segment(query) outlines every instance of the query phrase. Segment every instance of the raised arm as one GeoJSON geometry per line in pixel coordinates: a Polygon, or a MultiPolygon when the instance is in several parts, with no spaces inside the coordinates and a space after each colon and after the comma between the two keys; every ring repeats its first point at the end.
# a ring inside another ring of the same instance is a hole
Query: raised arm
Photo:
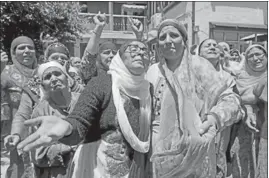
{"type": "Polygon", "coordinates": [[[81,70],[83,79],[86,84],[87,84],[90,79],[95,75],[97,70],[96,65],[96,61],[98,50],[100,39],[103,29],[106,24],[106,18],[105,14],[100,14],[100,11],[93,19],[95,24],[96,24],[95,28],[92,32],[90,39],[87,45],[82,58],[82,63],[81,70]]]}
{"type": "Polygon", "coordinates": [[[144,40],[143,39],[143,34],[144,28],[142,23],[138,19],[134,19],[130,17],[128,17],[128,20],[131,25],[131,27],[136,36],[136,39],[140,41],[144,40]]]}

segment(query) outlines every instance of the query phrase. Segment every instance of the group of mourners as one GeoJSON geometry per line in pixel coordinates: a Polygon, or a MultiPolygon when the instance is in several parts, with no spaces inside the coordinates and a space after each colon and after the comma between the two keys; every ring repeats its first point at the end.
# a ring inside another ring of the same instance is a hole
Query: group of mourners
{"type": "MultiPolygon", "coordinates": [[[[23,35],[12,41],[10,51],[13,64],[5,66],[1,74],[1,117],[10,117],[12,121],[10,134],[3,139],[7,149],[23,161],[20,168],[10,170],[7,176],[25,177],[27,170],[31,168],[31,177],[44,178],[179,178],[224,178],[232,174],[234,178],[267,178],[267,56],[267,51],[262,45],[250,45],[242,56],[236,51],[231,52],[226,42],[217,43],[215,39],[207,39],[198,44],[193,54],[188,46],[188,34],[183,24],[173,19],[164,19],[158,27],[157,46],[157,63],[150,65],[150,53],[146,42],[143,38],[143,24],[135,19],[128,19],[137,39],[125,43],[118,49],[114,43],[107,41],[99,44],[101,35],[106,22],[105,15],[99,14],[93,18],[96,25],[89,40],[82,59],[71,57],[67,48],[57,41],[47,46],[44,52],[44,63],[38,65],[33,40],[23,35]],[[237,67],[232,67],[234,62],[238,62],[237,67]]],[[[3,53],[2,58],[7,56],[3,53]]]]}

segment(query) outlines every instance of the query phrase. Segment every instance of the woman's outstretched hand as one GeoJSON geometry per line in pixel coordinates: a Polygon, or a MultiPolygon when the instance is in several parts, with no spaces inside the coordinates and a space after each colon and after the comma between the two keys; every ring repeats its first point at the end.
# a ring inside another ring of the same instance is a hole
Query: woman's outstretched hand
{"type": "Polygon", "coordinates": [[[25,121],[25,126],[39,126],[39,127],[36,132],[35,132],[18,144],[17,148],[22,150],[26,152],[32,150],[41,146],[45,146],[57,141],[65,136],[70,135],[72,131],[72,127],[70,123],[58,117],[54,116],[42,116],[37,118],[25,121]]]}

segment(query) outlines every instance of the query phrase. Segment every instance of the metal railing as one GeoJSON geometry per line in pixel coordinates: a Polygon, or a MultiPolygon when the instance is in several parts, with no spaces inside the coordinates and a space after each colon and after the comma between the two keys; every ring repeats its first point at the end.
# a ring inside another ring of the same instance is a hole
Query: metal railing
{"type": "MultiPolygon", "coordinates": [[[[107,14],[106,13],[107,20],[107,24],[104,29],[104,30],[117,31],[132,31],[132,30],[129,23],[127,18],[129,17],[137,19],[141,21],[144,27],[144,31],[146,31],[147,27],[147,20],[146,16],[139,16],[125,15],[107,14]]],[[[84,19],[85,23],[84,25],[86,25],[88,29],[93,29],[95,25],[93,22],[93,17],[97,14],[93,13],[79,13],[80,17],[84,19]]]]}

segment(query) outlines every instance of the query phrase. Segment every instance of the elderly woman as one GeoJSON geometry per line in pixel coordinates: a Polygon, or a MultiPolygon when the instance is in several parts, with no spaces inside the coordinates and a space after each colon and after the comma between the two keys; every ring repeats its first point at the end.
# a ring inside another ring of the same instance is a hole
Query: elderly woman
{"type": "Polygon", "coordinates": [[[77,75],[70,75],[70,69],[72,70],[73,67],[70,67],[70,59],[69,50],[63,44],[56,42],[58,43],[54,43],[48,46],[45,52],[44,58],[45,56],[45,62],[50,61],[56,61],[60,63],[61,65],[65,66],[66,70],[68,73],[68,77],[70,84],[71,91],[75,92],[79,92],[79,93],[84,89],[84,85],[82,83],[80,79],[79,81],[79,76],[77,75]]]}
{"type": "Polygon", "coordinates": [[[246,124],[241,124],[238,130],[238,134],[232,149],[233,154],[234,152],[233,161],[233,169],[232,171],[233,177],[245,178],[250,177],[267,177],[267,158],[268,142],[267,134],[268,136],[267,105],[268,101],[267,100],[267,66],[268,62],[267,53],[266,49],[260,45],[252,45],[247,48],[246,53],[246,60],[244,70],[241,71],[236,80],[238,90],[242,100],[242,104],[246,112],[246,117],[242,120],[246,124]]]}
{"type": "MultiPolygon", "coordinates": [[[[40,82],[38,78],[33,78],[35,79],[28,82],[28,86],[31,86],[31,93],[27,88],[23,91],[21,96],[22,100],[19,104],[18,110],[15,115],[12,123],[11,130],[11,134],[5,138],[5,145],[11,149],[21,140],[28,134],[28,130],[23,125],[24,121],[30,119],[34,108],[39,102],[39,99],[43,94],[42,90],[40,93],[39,86],[40,82]]],[[[50,44],[45,52],[45,57],[46,61],[56,61],[63,66],[65,73],[68,77],[69,85],[72,92],[80,93],[84,89],[84,85],[79,83],[79,80],[75,82],[74,78],[76,77],[75,69],[69,67],[68,64],[69,56],[69,52],[67,48],[63,44],[59,43],[50,44]]]]}
{"type": "MultiPolygon", "coordinates": [[[[153,166],[154,177],[162,178],[181,177],[216,177],[216,156],[215,152],[214,139],[216,132],[221,130],[235,122],[240,108],[239,99],[227,85],[225,77],[222,80],[221,76],[215,68],[216,65],[212,53],[210,59],[206,59],[198,56],[191,57],[187,45],[187,33],[184,25],[175,20],[167,19],[160,24],[158,31],[158,46],[161,62],[153,65],[149,69],[147,75],[148,80],[154,85],[154,95],[153,100],[154,114],[152,142],[152,150],[153,154],[151,158],[153,166]]],[[[204,47],[200,48],[204,51],[204,47]]]]}
{"type": "Polygon", "coordinates": [[[28,81],[33,78],[37,64],[34,42],[29,38],[25,36],[20,36],[13,40],[11,44],[10,54],[12,59],[13,65],[7,65],[1,74],[1,96],[6,96],[1,98],[1,106],[4,110],[8,110],[11,112],[4,112],[8,114],[7,118],[11,121],[16,113],[20,103],[22,91],[26,89],[30,92],[31,88],[32,87],[28,86],[28,81]]]}
{"type": "MultiPolygon", "coordinates": [[[[70,92],[68,85],[68,78],[66,73],[64,67],[57,62],[53,61],[42,64],[38,67],[38,75],[41,80],[41,88],[43,91],[44,95],[39,103],[33,111],[32,118],[43,116],[56,116],[60,118],[65,118],[73,109],[78,98],[79,94],[70,92]]],[[[35,168],[35,173],[38,178],[61,178],[68,177],[69,173],[67,172],[69,171],[68,166],[72,157],[74,150],[69,146],[64,144],[58,143],[53,143],[52,145],[38,148],[32,152],[32,158],[35,168]]]]}
{"type": "MultiPolygon", "coordinates": [[[[231,126],[235,123],[236,123],[241,119],[243,112],[240,107],[240,101],[237,94],[233,92],[237,92],[236,88],[236,84],[232,76],[222,69],[220,58],[220,50],[215,40],[211,39],[207,39],[202,42],[198,48],[198,55],[208,60],[214,67],[220,77],[220,80],[223,80],[225,85],[226,85],[226,92],[229,91],[230,95],[230,96],[222,99],[225,101],[229,101],[230,103],[237,104],[237,108],[230,108],[235,106],[233,105],[228,106],[224,106],[223,110],[224,109],[228,112],[232,112],[241,111],[241,114],[237,115],[231,115],[227,118],[226,119],[231,121],[222,129],[222,130],[218,135],[216,140],[217,146],[217,176],[220,177],[226,177],[227,173],[227,162],[226,153],[228,146],[230,138],[231,130],[231,126]]],[[[226,55],[225,48],[223,48],[225,57],[229,57],[227,53],[226,55]]]]}
{"type": "MultiPolygon", "coordinates": [[[[27,93],[33,98],[38,98],[38,91],[35,86],[35,78],[34,76],[36,72],[37,64],[36,54],[35,47],[33,40],[28,37],[24,36],[19,36],[12,41],[10,51],[11,57],[13,64],[11,65],[7,65],[1,74],[1,114],[3,111],[3,115],[9,123],[6,125],[2,131],[6,130],[8,134],[10,134],[10,130],[11,122],[14,122],[14,118],[16,117],[17,113],[22,97],[22,93],[27,93]]],[[[18,156],[17,149],[12,149],[10,153],[10,167],[8,168],[7,175],[14,176],[17,174],[18,177],[23,177],[23,172],[20,168],[24,165],[20,162],[22,157],[27,163],[28,158],[27,154],[21,155],[21,152],[18,156]]],[[[19,136],[13,133],[12,136],[8,135],[8,136],[3,139],[5,143],[9,142],[10,144],[5,146],[9,147],[9,146],[13,147],[17,144],[19,140],[19,136]]]]}
{"type": "Polygon", "coordinates": [[[32,125],[42,123],[37,131],[18,145],[18,148],[22,148],[26,151],[47,143],[59,140],[63,143],[70,145],[82,142],[96,142],[96,149],[91,149],[95,158],[88,158],[93,161],[90,167],[92,174],[90,177],[115,177],[119,178],[124,177],[130,177],[135,178],[146,177],[146,154],[149,150],[150,144],[151,103],[150,84],[144,78],[146,68],[149,63],[149,58],[145,44],[137,41],[131,41],[121,47],[118,53],[113,59],[110,65],[108,74],[99,75],[91,80],[81,95],[72,113],[64,120],[57,117],[40,117],[26,122],[26,125],[32,125]]]}

